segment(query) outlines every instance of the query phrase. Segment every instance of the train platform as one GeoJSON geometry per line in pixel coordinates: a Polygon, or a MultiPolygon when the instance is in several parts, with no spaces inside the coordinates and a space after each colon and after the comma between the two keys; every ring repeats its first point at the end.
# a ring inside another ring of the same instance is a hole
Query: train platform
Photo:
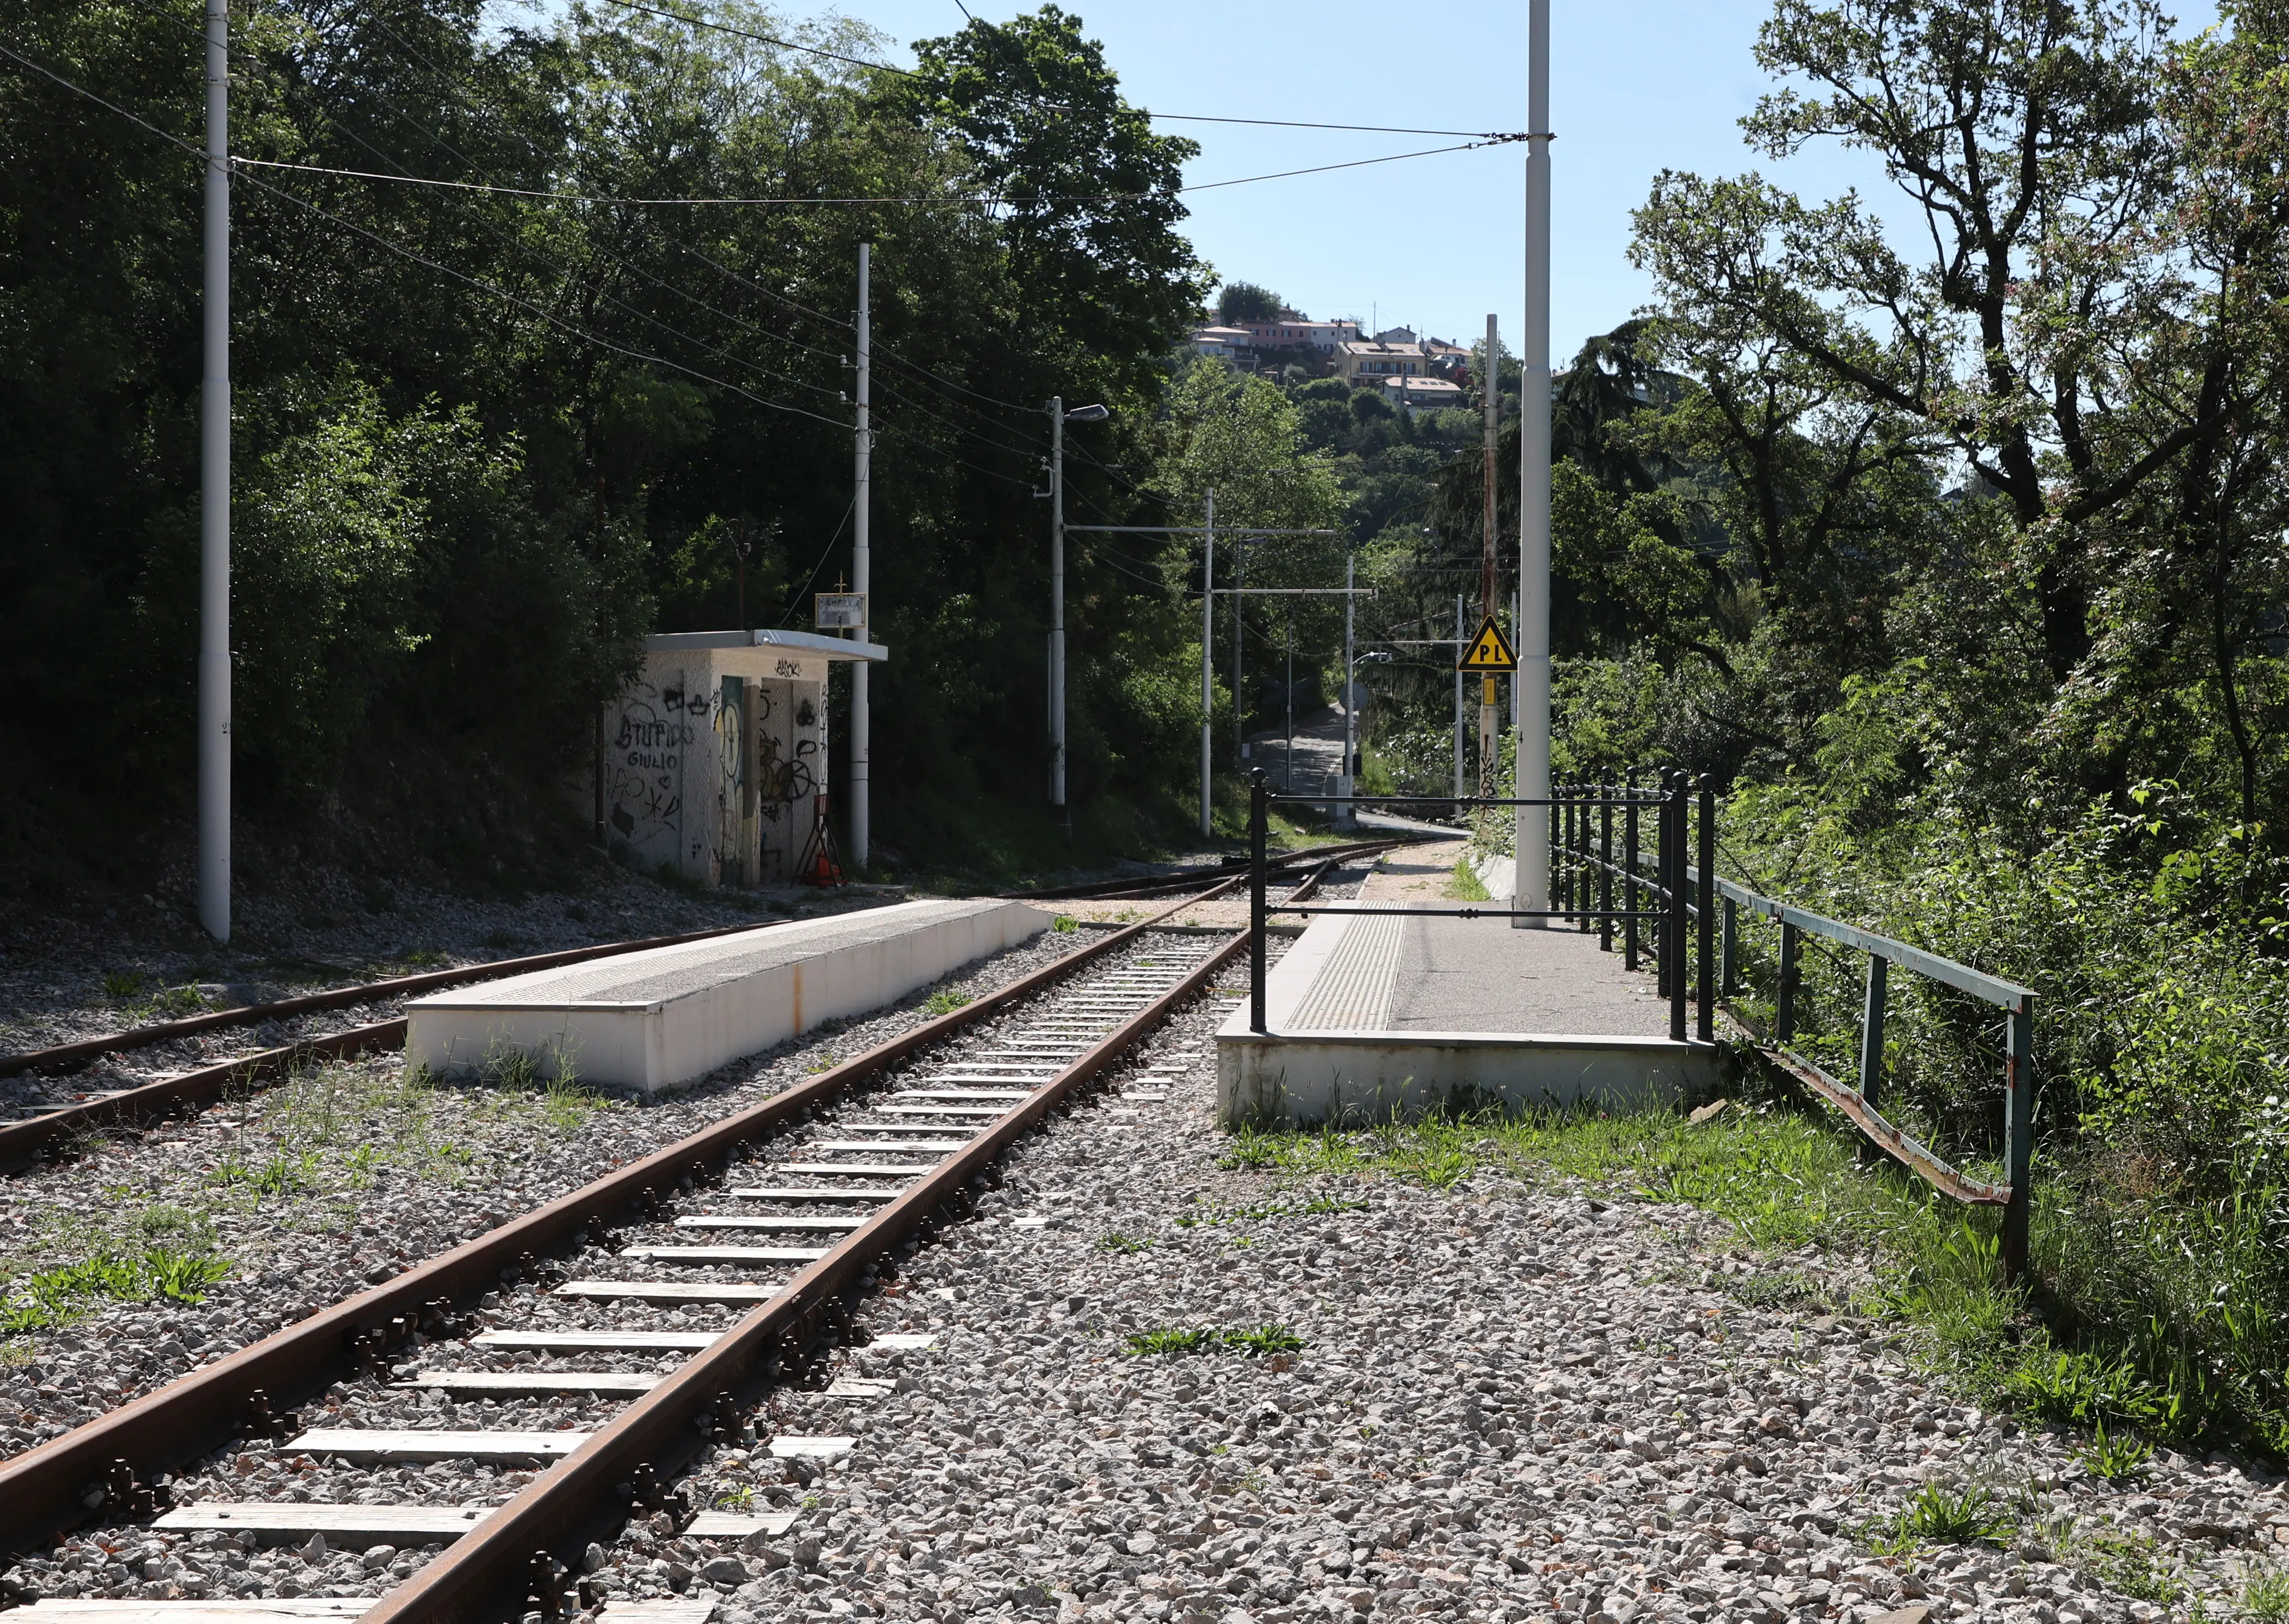
{"type": "Polygon", "coordinates": [[[1587,1106],[1623,1109],[1676,1103],[1716,1084],[1719,1055],[1713,1046],[1670,1038],[1670,1006],[1657,996],[1650,967],[1633,975],[1591,934],[1563,924],[1519,929],[1502,918],[1461,919],[1430,912],[1471,906],[1456,872],[1468,849],[1460,839],[1389,853],[1362,889],[1360,904],[1388,905],[1391,912],[1319,915],[1267,975],[1264,1031],[1254,1031],[1248,1008],[1238,1009],[1218,1031],[1220,1122],[1288,1126],[1381,1120],[1445,1111],[1587,1106]]]}
{"type": "Polygon", "coordinates": [[[570,1071],[581,1080],[650,1095],[674,1087],[826,1022],[880,1007],[966,964],[1029,940],[1049,927],[1052,916],[1017,901],[932,899],[780,925],[498,980],[412,1000],[407,1004],[409,1057],[443,1074],[483,1069],[510,1050],[530,1057],[545,1076],[570,1071]]]}

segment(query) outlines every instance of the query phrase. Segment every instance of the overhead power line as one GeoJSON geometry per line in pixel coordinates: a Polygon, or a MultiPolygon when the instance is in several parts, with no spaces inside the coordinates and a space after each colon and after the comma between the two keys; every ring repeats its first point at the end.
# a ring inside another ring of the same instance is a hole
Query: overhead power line
{"type": "Polygon", "coordinates": [[[1074,195],[954,193],[877,197],[827,196],[619,196],[411,176],[233,155],[233,167],[262,167],[457,190],[600,205],[650,206],[908,206],[1070,204],[1137,202],[1481,148],[1525,138],[1499,136],[1450,146],[1214,181],[1134,192],[1074,195]]]}
{"type": "MultiPolygon", "coordinates": [[[[1167,114],[1138,108],[1134,110],[1145,118],[1166,122],[1201,122],[1343,131],[1476,138],[1491,142],[1519,141],[1527,139],[1525,133],[1384,126],[1217,115],[1167,114]]],[[[702,18],[641,4],[639,0],[610,0],[612,4],[694,28],[725,33],[781,48],[905,77],[923,76],[915,70],[864,59],[702,18]]],[[[1072,111],[1070,105],[1042,100],[1038,104],[1055,111],[1072,111]]]]}

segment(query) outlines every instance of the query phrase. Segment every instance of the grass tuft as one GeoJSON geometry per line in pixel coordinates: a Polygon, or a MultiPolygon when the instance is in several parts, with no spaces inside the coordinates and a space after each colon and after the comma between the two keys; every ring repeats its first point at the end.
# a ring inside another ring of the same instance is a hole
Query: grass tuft
{"type": "Polygon", "coordinates": [[[1306,1346],[1305,1341],[1284,1325],[1267,1324],[1253,1328],[1177,1327],[1164,1326],[1130,1334],[1127,1340],[1127,1351],[1134,1357],[1202,1354],[1224,1350],[1255,1357],[1296,1351],[1306,1346]]]}
{"type": "Polygon", "coordinates": [[[2016,1530],[2016,1518],[1986,1487],[1977,1485],[1953,1485],[1927,1482],[1888,1523],[1869,1530],[1870,1546],[1886,1554],[1902,1553],[1927,1546],[2007,1540],[2016,1530]]]}
{"type": "Polygon", "coordinates": [[[973,1001],[970,994],[951,990],[944,990],[930,995],[921,1005],[922,1012],[933,1016],[941,1016],[951,1014],[973,1001]]]}

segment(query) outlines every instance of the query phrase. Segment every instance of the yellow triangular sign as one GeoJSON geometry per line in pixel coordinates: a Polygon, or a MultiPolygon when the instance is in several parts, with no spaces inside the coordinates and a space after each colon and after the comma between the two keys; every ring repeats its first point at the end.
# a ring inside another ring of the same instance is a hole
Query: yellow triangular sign
{"type": "Polygon", "coordinates": [[[1458,665],[1459,672],[1473,673],[1514,673],[1517,668],[1517,655],[1495,619],[1489,617],[1458,665]]]}

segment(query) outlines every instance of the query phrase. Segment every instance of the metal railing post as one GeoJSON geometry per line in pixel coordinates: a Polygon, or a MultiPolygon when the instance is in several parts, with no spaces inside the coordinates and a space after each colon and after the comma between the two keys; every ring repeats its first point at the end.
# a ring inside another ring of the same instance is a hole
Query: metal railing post
{"type": "Polygon", "coordinates": [[[1737,910],[1735,899],[1728,896],[1722,899],[1719,950],[1719,979],[1721,998],[1728,1001],[1738,994],[1737,910]]]}
{"type": "Polygon", "coordinates": [[[1671,852],[1667,924],[1670,941],[1663,962],[1668,971],[1671,1004],[1671,1040],[1683,1042],[1687,1037],[1687,982],[1686,955],[1689,894],[1686,860],[1691,777],[1680,770],[1672,776],[1669,799],[1670,831],[1663,842],[1671,852]]]}
{"type": "Polygon", "coordinates": [[[2033,1097],[2032,997],[2024,995],[2006,1013],[2005,1117],[2004,1120],[2006,1178],[2011,1198],[2004,1210],[2000,1238],[2000,1262],[2006,1285],[2024,1278],[2030,1264],[2031,1190],[2031,1139],[2033,1097]]]}
{"type": "Polygon", "coordinates": [[[1668,768],[1659,770],[1656,780],[1659,793],[1655,817],[1655,872],[1648,888],[1649,897],[1658,896],[1660,906],[1648,944],[1655,959],[1657,998],[1667,999],[1670,995],[1671,957],[1669,937],[1669,869],[1671,844],[1669,824],[1671,812],[1668,768]]]}
{"type": "Polygon", "coordinates": [[[1250,901],[1251,1027],[1257,1033],[1268,1032],[1266,1011],[1266,881],[1267,787],[1264,771],[1258,768],[1250,773],[1250,901]]]}
{"type": "Polygon", "coordinates": [[[1624,780],[1627,795],[1623,808],[1623,931],[1625,970],[1635,972],[1639,967],[1639,932],[1640,852],[1639,808],[1633,772],[1624,780]]]}
{"type": "Polygon", "coordinates": [[[1600,786],[1601,803],[1599,811],[1599,900],[1600,911],[1600,951],[1610,953],[1614,945],[1614,892],[1612,867],[1614,850],[1613,808],[1614,786],[1609,775],[1600,786]]]}
{"type": "MultiPolygon", "coordinates": [[[[1558,895],[1563,872],[1562,827],[1559,793],[1553,787],[1550,804],[1546,809],[1549,823],[1548,852],[1548,896],[1554,898],[1558,895]]],[[[1514,894],[1513,907],[1518,906],[1517,898],[1523,891],[1520,887],[1514,894]]]]}
{"type": "Polygon", "coordinates": [[[1798,927],[1784,921],[1781,926],[1778,983],[1776,991],[1774,1043],[1785,1047],[1793,1038],[1799,971],[1800,943],[1798,927]]]}
{"type": "Polygon", "coordinates": [[[1714,1039],[1716,912],[1715,908],[1716,805],[1713,777],[1703,774],[1697,781],[1699,792],[1697,848],[1699,927],[1697,950],[1696,1032],[1699,1041],[1711,1044],[1714,1039]]]}
{"type": "Polygon", "coordinates": [[[1880,1111],[1885,1020],[1887,997],[1888,961],[1880,955],[1870,954],[1861,1038],[1859,1092],[1870,1111],[1880,1111]]]}
{"type": "Polygon", "coordinates": [[[1581,816],[1576,786],[1570,784],[1566,787],[1567,874],[1564,907],[1571,913],[1578,909],[1582,867],[1580,860],[1581,816]]]}

